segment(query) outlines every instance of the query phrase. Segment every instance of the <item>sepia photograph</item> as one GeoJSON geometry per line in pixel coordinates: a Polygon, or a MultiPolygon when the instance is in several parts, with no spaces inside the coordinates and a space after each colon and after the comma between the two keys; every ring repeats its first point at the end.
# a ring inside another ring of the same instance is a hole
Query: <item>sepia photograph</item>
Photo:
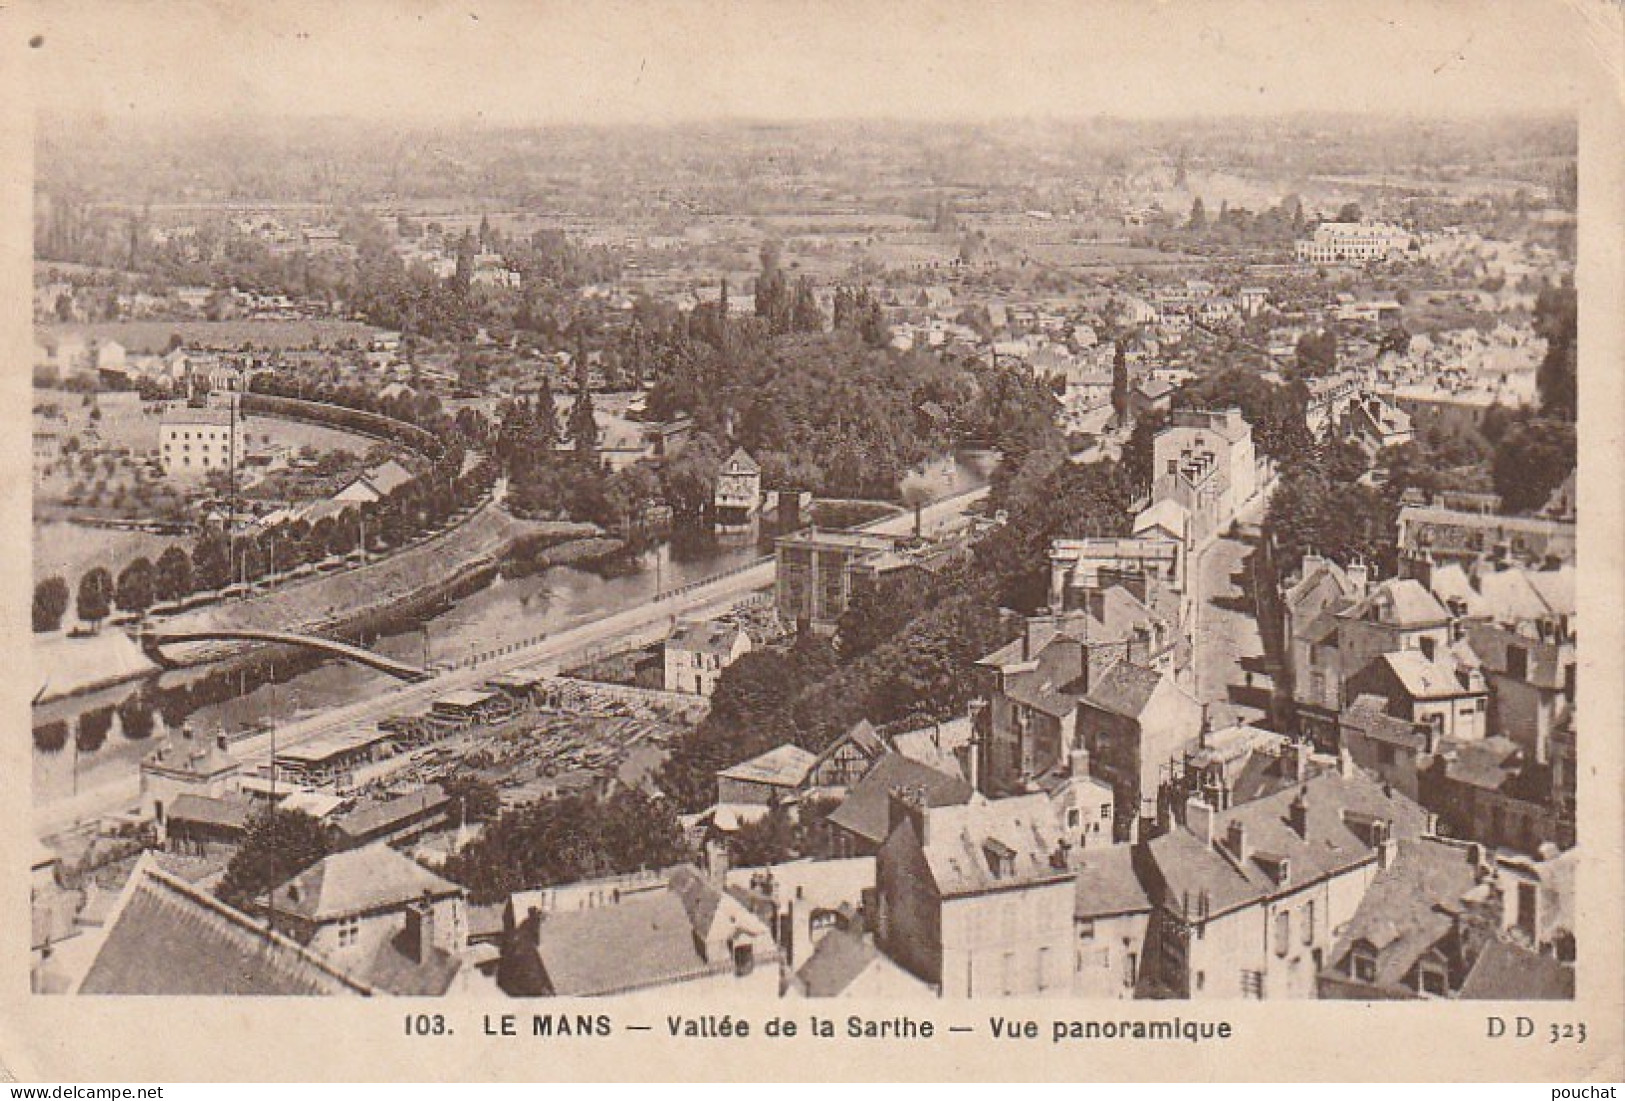
{"type": "Polygon", "coordinates": [[[562,1038],[667,1029],[660,1004],[832,1018],[841,1037],[916,1040],[954,1006],[1020,1004],[1103,1041],[1102,1020],[1184,1032],[1232,1003],[1481,1004],[1468,1020],[1576,1021],[1577,990],[1593,989],[1596,1043],[1618,1031],[1619,927],[1580,921],[1583,897],[1619,907],[1619,735],[1616,633],[1619,558],[1579,561],[1592,507],[1619,512],[1617,428],[1580,446],[1581,393],[1615,405],[1619,382],[1582,383],[1581,328],[1588,248],[1617,249],[1616,196],[1584,193],[1582,164],[1618,161],[1617,132],[1585,127],[1590,69],[1614,58],[1617,11],[1491,3],[1061,5],[685,3],[186,3],[42,4],[4,19],[23,89],[18,281],[14,431],[29,404],[31,549],[8,527],[14,587],[32,598],[6,680],[29,708],[31,739],[14,738],[12,872],[29,857],[27,1005],[69,1019],[146,996],[415,998],[380,1027],[394,1042],[477,1029],[464,1003],[562,1038]],[[1604,478],[1581,519],[1581,477],[1604,478]]]}

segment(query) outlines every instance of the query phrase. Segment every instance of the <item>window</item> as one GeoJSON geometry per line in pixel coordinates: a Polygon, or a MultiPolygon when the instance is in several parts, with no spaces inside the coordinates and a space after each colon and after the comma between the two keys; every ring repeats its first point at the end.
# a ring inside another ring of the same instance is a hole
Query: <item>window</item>
{"type": "Polygon", "coordinates": [[[1100,809],[1100,817],[1103,822],[1112,819],[1113,805],[1110,803],[1102,803],[1100,809]]]}
{"type": "Polygon", "coordinates": [[[1015,993],[1015,952],[1007,951],[1002,954],[1001,967],[1002,991],[1007,996],[1015,993]]]}
{"type": "Polygon", "coordinates": [[[1094,939],[1095,933],[1095,922],[1092,919],[1079,921],[1077,925],[1078,937],[1080,941],[1089,941],[1094,939]]]}
{"type": "Polygon", "coordinates": [[[1136,986],[1138,977],[1138,958],[1137,953],[1129,952],[1125,954],[1124,981],[1124,986],[1131,989],[1136,986]]]}
{"type": "Polygon", "coordinates": [[[1422,653],[1425,658],[1431,661],[1435,655],[1435,640],[1429,637],[1423,637],[1420,641],[1420,648],[1422,653]]]}
{"type": "Polygon", "coordinates": [[[1275,916],[1275,954],[1279,957],[1284,958],[1289,950],[1291,933],[1291,915],[1289,910],[1281,910],[1275,916]]]}
{"type": "Polygon", "coordinates": [[[347,947],[354,945],[358,940],[359,928],[359,917],[351,917],[343,920],[338,924],[337,931],[338,946],[347,947]]]}
{"type": "Polygon", "coordinates": [[[1304,945],[1311,945],[1315,938],[1315,904],[1313,900],[1308,900],[1305,905],[1303,911],[1302,940],[1304,945]]]}
{"type": "Polygon", "coordinates": [[[1418,979],[1420,992],[1431,996],[1442,997],[1448,995],[1448,979],[1443,965],[1436,960],[1424,960],[1419,965],[1418,979]]]}
{"type": "Polygon", "coordinates": [[[1075,830],[1079,827],[1081,819],[1080,812],[1077,807],[1069,807],[1067,813],[1067,828],[1070,830],[1075,830]]]}
{"type": "Polygon", "coordinates": [[[1037,955],[1037,986],[1040,991],[1044,991],[1052,985],[1051,962],[1051,950],[1047,947],[1039,947],[1037,955]]]}
{"type": "Polygon", "coordinates": [[[1351,949],[1349,959],[1349,972],[1356,979],[1363,982],[1374,982],[1376,978],[1377,963],[1375,951],[1366,942],[1359,942],[1351,949]]]}

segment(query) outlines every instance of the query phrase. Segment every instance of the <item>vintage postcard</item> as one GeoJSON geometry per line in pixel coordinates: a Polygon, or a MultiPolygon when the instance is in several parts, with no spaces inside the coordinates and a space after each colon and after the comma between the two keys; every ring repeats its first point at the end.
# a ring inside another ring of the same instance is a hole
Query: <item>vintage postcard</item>
{"type": "Polygon", "coordinates": [[[65,1081],[665,1078],[1510,1079],[1580,1083],[1625,1077],[1621,541],[1622,50],[1619,8],[1601,2],[714,2],[65,0],[2,10],[7,638],[0,1077],[65,1081]]]}

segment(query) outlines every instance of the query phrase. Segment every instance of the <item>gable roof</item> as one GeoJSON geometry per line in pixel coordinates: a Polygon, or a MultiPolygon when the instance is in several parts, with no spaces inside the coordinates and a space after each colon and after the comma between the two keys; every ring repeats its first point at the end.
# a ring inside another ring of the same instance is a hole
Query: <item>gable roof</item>
{"type": "Polygon", "coordinates": [[[860,933],[834,928],[820,939],[813,953],[795,975],[803,994],[810,997],[833,997],[841,995],[881,956],[870,938],[860,933]]]}
{"type": "Polygon", "coordinates": [[[103,940],[76,992],[88,994],[219,995],[270,995],[371,994],[370,986],[342,972],[315,953],[161,869],[150,854],[142,854],[108,921],[103,940]]]}
{"type": "Polygon", "coordinates": [[[961,717],[915,730],[899,732],[892,735],[891,742],[897,754],[925,765],[947,775],[963,778],[964,772],[955,751],[969,746],[974,734],[971,720],[967,715],[961,717]]]}
{"type": "Polygon", "coordinates": [[[1450,622],[1450,614],[1418,580],[1407,578],[1402,579],[1394,578],[1382,583],[1363,599],[1342,614],[1348,618],[1354,618],[1406,628],[1414,628],[1441,625],[1450,622]]]}
{"type": "Polygon", "coordinates": [[[923,792],[926,807],[938,807],[969,802],[975,791],[961,776],[948,774],[897,753],[889,753],[879,759],[826,820],[831,824],[878,845],[885,841],[890,831],[890,792],[897,788],[908,788],[923,792]]]}
{"type": "Polygon", "coordinates": [[[1412,698],[1418,700],[1448,699],[1472,693],[1460,683],[1451,669],[1443,663],[1427,657],[1419,651],[1403,650],[1385,653],[1375,660],[1386,666],[1403,689],[1412,698]]]}
{"type": "Polygon", "coordinates": [[[332,854],[275,889],[271,899],[276,911],[319,924],[365,913],[398,908],[427,895],[435,898],[462,893],[462,888],[434,874],[382,842],[332,854]]]}
{"type": "Polygon", "coordinates": [[[1164,679],[1164,673],[1123,659],[1111,666],[1084,698],[1087,702],[1108,713],[1135,720],[1139,719],[1164,679]]]}
{"type": "Polygon", "coordinates": [[[758,463],[743,447],[738,447],[722,466],[721,473],[726,474],[759,474],[761,469],[758,463]]]}

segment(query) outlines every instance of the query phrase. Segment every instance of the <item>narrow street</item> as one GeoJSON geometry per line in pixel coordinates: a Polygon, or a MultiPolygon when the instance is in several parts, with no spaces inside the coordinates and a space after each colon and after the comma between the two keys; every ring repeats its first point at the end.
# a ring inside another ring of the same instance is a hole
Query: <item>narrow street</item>
{"type": "Polygon", "coordinates": [[[1207,706],[1211,729],[1219,729],[1237,723],[1267,718],[1272,683],[1264,656],[1265,652],[1251,596],[1251,558],[1259,537],[1259,527],[1268,497],[1262,493],[1242,511],[1235,528],[1220,535],[1199,556],[1193,571],[1195,590],[1195,686],[1197,698],[1207,706]]]}

